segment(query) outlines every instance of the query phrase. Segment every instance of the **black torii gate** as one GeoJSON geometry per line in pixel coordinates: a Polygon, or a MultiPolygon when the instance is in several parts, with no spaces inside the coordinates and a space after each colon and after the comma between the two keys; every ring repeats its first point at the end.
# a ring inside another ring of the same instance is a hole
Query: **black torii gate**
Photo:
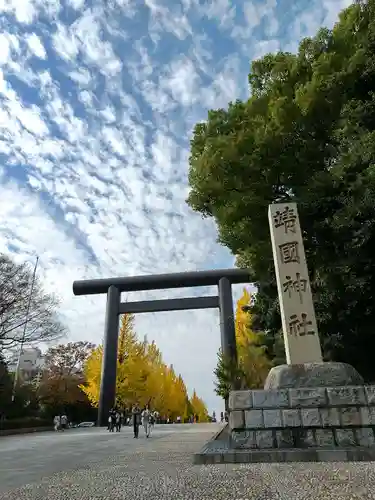
{"type": "Polygon", "coordinates": [[[108,413],[115,403],[119,321],[119,314],[184,310],[212,308],[219,308],[220,312],[221,346],[224,356],[236,364],[237,358],[232,292],[231,285],[249,282],[250,275],[248,270],[238,269],[216,270],[130,277],[125,277],[104,279],[82,280],[73,282],[73,294],[78,295],[107,294],[107,299],[104,338],[104,345],[98,413],[98,426],[107,426],[108,413]],[[128,303],[121,303],[121,292],[127,292],[202,286],[211,286],[218,285],[218,295],[213,296],[144,301],[128,303]]]}

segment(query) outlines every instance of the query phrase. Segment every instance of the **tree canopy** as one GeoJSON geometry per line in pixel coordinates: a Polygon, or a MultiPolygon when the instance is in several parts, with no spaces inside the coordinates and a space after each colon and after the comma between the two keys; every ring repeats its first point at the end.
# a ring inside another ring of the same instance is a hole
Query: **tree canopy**
{"type": "Polygon", "coordinates": [[[78,402],[85,402],[86,397],[80,389],[80,385],[84,383],[83,368],[85,362],[95,347],[92,343],[82,341],[61,344],[48,349],[44,358],[44,364],[41,378],[38,389],[38,396],[43,405],[54,408],[55,410],[66,411],[67,407],[73,405],[78,402]]]}
{"type": "Polygon", "coordinates": [[[56,297],[44,291],[37,276],[32,287],[32,271],[27,264],[18,265],[6,256],[0,253],[0,351],[26,344],[54,340],[63,336],[66,330],[59,318],[57,308],[59,303],[56,297]],[[27,311],[29,307],[29,311],[27,327],[24,331],[27,311]]]}
{"type": "Polygon", "coordinates": [[[7,419],[40,418],[49,420],[58,413],[66,413],[73,422],[77,422],[88,419],[95,420],[96,411],[91,405],[87,397],[80,388],[80,384],[84,384],[83,369],[83,364],[95,346],[87,342],[79,341],[59,345],[49,348],[45,354],[43,365],[32,370],[28,369],[25,375],[21,369],[14,392],[14,399],[12,401],[14,373],[9,373],[5,359],[0,355],[0,416],[3,411],[7,419]]]}
{"type": "Polygon", "coordinates": [[[204,216],[215,218],[219,233],[219,241],[237,255],[237,265],[249,268],[258,291],[252,311],[253,330],[263,331],[276,338],[281,326],[267,216],[267,206],[274,202],[294,201],[298,204],[322,345],[325,358],[347,362],[356,367],[367,380],[375,380],[372,352],[375,348],[373,329],[375,317],[375,302],[372,296],[375,284],[375,261],[372,255],[375,237],[375,90],[375,0],[350,6],[340,14],[339,20],[332,30],[320,29],[314,38],[303,39],[296,54],[281,52],[253,61],[249,77],[251,96],[248,100],[229,103],[228,108],[209,111],[207,121],[196,125],[191,143],[189,180],[190,186],[188,204],[204,216]]]}
{"type": "MultiPolygon", "coordinates": [[[[154,341],[149,343],[146,337],[143,341],[138,341],[134,326],[134,316],[130,314],[122,315],[118,344],[116,402],[118,406],[128,408],[136,402],[142,406],[148,404],[162,416],[174,419],[178,416],[185,418],[189,416],[192,410],[193,400],[189,401],[187,389],[181,375],[176,374],[172,365],[168,367],[164,362],[161,354],[154,341]]],[[[99,400],[103,347],[99,346],[91,352],[84,366],[85,383],[81,385],[81,389],[87,396],[93,405],[97,407],[99,400]]],[[[199,410],[200,422],[208,418],[207,410],[202,400],[197,399],[195,412],[199,410]]]]}
{"type": "Polygon", "coordinates": [[[268,373],[272,365],[271,355],[267,355],[267,348],[265,339],[263,334],[259,332],[255,333],[251,327],[251,315],[244,307],[250,305],[251,301],[250,293],[244,287],[243,294],[237,302],[235,321],[235,328],[237,348],[237,354],[238,362],[236,367],[231,366],[229,361],[224,358],[223,354],[219,350],[218,357],[218,363],[215,370],[216,382],[216,393],[227,401],[233,380],[237,383],[238,389],[251,389],[262,388],[268,373]]]}

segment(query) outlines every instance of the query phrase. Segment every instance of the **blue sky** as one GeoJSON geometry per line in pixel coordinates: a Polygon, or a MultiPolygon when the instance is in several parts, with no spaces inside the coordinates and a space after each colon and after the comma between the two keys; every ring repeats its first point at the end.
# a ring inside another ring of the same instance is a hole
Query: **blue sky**
{"type": "MultiPolygon", "coordinates": [[[[62,299],[61,310],[72,340],[102,341],[105,297],[72,297],[73,279],[232,267],[234,260],[227,250],[217,245],[215,225],[194,213],[186,206],[189,142],[194,124],[205,119],[209,108],[225,107],[230,100],[249,97],[247,78],[251,60],[281,49],[295,52],[302,37],[313,35],[320,26],[332,27],[340,11],[352,2],[345,0],[317,0],[292,2],[288,0],[247,1],[243,0],[64,0],[0,0],[0,189],[1,197],[0,252],[11,254],[20,262],[31,261],[40,256],[40,274],[47,290],[55,290],[62,299]]],[[[213,372],[220,341],[218,311],[197,311],[138,316],[137,333],[155,340],[162,350],[165,360],[184,376],[190,390],[195,387],[211,409],[221,410],[221,402],[213,393],[213,372]]],[[[126,300],[140,300],[145,297],[164,298],[193,294],[188,290],[129,295],[126,300]]],[[[235,287],[235,297],[241,292],[241,287],[235,287]]],[[[212,292],[195,290],[195,294],[212,292]]]]}

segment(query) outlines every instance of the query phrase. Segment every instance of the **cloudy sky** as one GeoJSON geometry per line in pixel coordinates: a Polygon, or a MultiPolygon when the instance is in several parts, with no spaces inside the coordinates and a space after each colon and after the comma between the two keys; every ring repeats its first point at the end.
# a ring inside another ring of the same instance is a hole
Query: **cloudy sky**
{"type": "MultiPolygon", "coordinates": [[[[0,251],[13,255],[19,262],[40,260],[39,274],[48,290],[55,290],[62,298],[62,312],[73,340],[102,341],[105,297],[72,297],[72,281],[76,279],[232,267],[235,259],[217,244],[215,226],[192,212],[186,205],[189,141],[194,123],[205,119],[208,109],[226,106],[229,100],[248,97],[247,76],[251,60],[280,49],[295,51],[301,37],[314,34],[321,25],[332,27],[340,10],[350,4],[349,0],[124,0],[0,0],[0,214],[0,251]]],[[[220,341],[218,312],[214,311],[141,314],[137,319],[137,334],[156,340],[167,362],[183,375],[190,390],[196,388],[211,410],[221,411],[221,401],[214,395],[212,374],[220,341]]],[[[126,300],[139,300],[145,297],[165,298],[177,296],[175,291],[163,291],[158,294],[130,294],[126,300]]],[[[189,289],[177,292],[189,296],[189,289]]],[[[212,293],[196,289],[194,293],[212,293]]],[[[241,286],[234,291],[237,298],[241,286]]]]}

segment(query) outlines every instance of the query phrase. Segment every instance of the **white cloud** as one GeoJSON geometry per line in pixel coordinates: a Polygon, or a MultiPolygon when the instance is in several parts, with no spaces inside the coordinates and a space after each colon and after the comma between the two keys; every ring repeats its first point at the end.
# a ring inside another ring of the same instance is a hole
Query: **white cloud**
{"type": "Polygon", "coordinates": [[[0,12],[7,14],[13,15],[18,23],[22,25],[30,25],[38,16],[41,12],[53,20],[61,8],[59,0],[0,0],[0,12]]]}
{"type": "Polygon", "coordinates": [[[180,5],[166,1],[158,0],[145,0],[145,4],[149,9],[150,13],[149,30],[149,35],[156,44],[160,38],[160,33],[169,33],[175,36],[179,40],[183,40],[193,33],[189,20],[185,14],[183,13],[180,5]]]}
{"type": "Polygon", "coordinates": [[[38,36],[34,33],[32,33],[26,37],[26,42],[28,46],[30,51],[37,57],[41,59],[46,59],[46,52],[44,47],[43,44],[38,36]]]}
{"type": "Polygon", "coordinates": [[[20,44],[16,36],[12,34],[8,33],[0,33],[0,65],[5,65],[9,64],[12,60],[12,56],[18,54],[20,44]]]}
{"type": "Polygon", "coordinates": [[[1,65],[5,64],[10,56],[10,44],[7,36],[1,33],[0,36],[0,63],[1,65]]]}
{"type": "Polygon", "coordinates": [[[59,56],[67,61],[69,61],[77,56],[79,51],[79,43],[76,36],[72,33],[68,27],[59,23],[56,31],[53,35],[52,40],[53,45],[56,52],[59,56]]]}
{"type": "Polygon", "coordinates": [[[105,73],[108,77],[116,75],[121,70],[122,64],[120,60],[114,54],[111,44],[103,39],[101,35],[102,31],[101,24],[101,18],[102,12],[100,8],[96,10],[87,9],[77,21],[72,25],[73,38],[78,39],[80,43],[80,49],[85,62],[89,65],[95,65],[101,72],[105,73]]]}
{"type": "Polygon", "coordinates": [[[183,106],[188,106],[193,104],[199,94],[198,91],[199,77],[191,60],[181,57],[178,60],[173,62],[168,70],[168,74],[165,79],[161,84],[172,96],[177,101],[183,106]]]}
{"type": "Polygon", "coordinates": [[[76,10],[80,10],[84,7],[86,0],[68,0],[67,2],[69,6],[76,10]]]}
{"type": "MultiPolygon", "coordinates": [[[[186,206],[189,141],[193,124],[207,117],[207,109],[226,106],[229,100],[248,97],[247,75],[251,59],[297,43],[305,28],[313,32],[320,22],[312,19],[319,10],[323,21],[332,24],[342,3],[317,0],[303,12],[296,11],[287,22],[287,39],[278,36],[285,31],[283,1],[249,2],[145,0],[146,12],[136,0],[93,1],[69,0],[77,15],[75,22],[65,24],[58,15],[63,7],[57,0],[0,1],[0,11],[11,17],[11,25],[0,20],[0,152],[7,157],[2,166],[0,209],[3,217],[0,232],[0,251],[11,252],[20,262],[40,256],[40,271],[47,289],[57,291],[62,299],[62,311],[70,329],[71,338],[101,342],[104,320],[105,297],[72,297],[72,281],[77,278],[146,274],[233,266],[234,258],[216,244],[216,229],[212,221],[203,220],[186,206]],[[46,30],[46,18],[53,22],[46,30]]],[[[220,342],[218,311],[195,311],[138,316],[137,323],[138,334],[156,340],[166,360],[182,373],[190,389],[197,388],[212,409],[220,410],[220,401],[213,395],[212,372],[220,342]]],[[[129,300],[151,297],[170,297],[200,293],[200,289],[129,294],[129,300]]],[[[238,286],[234,288],[236,298],[243,287],[238,286]]],[[[215,290],[202,290],[206,294],[215,290]]]]}
{"type": "Polygon", "coordinates": [[[12,0],[8,1],[4,0],[0,4],[0,12],[9,13],[13,14],[18,22],[24,24],[28,24],[32,22],[34,18],[35,14],[35,6],[33,0],[12,0]]]}
{"type": "Polygon", "coordinates": [[[85,87],[89,87],[92,82],[92,76],[88,70],[84,68],[80,68],[72,71],[69,73],[69,77],[81,87],[79,88],[85,87]]]}

